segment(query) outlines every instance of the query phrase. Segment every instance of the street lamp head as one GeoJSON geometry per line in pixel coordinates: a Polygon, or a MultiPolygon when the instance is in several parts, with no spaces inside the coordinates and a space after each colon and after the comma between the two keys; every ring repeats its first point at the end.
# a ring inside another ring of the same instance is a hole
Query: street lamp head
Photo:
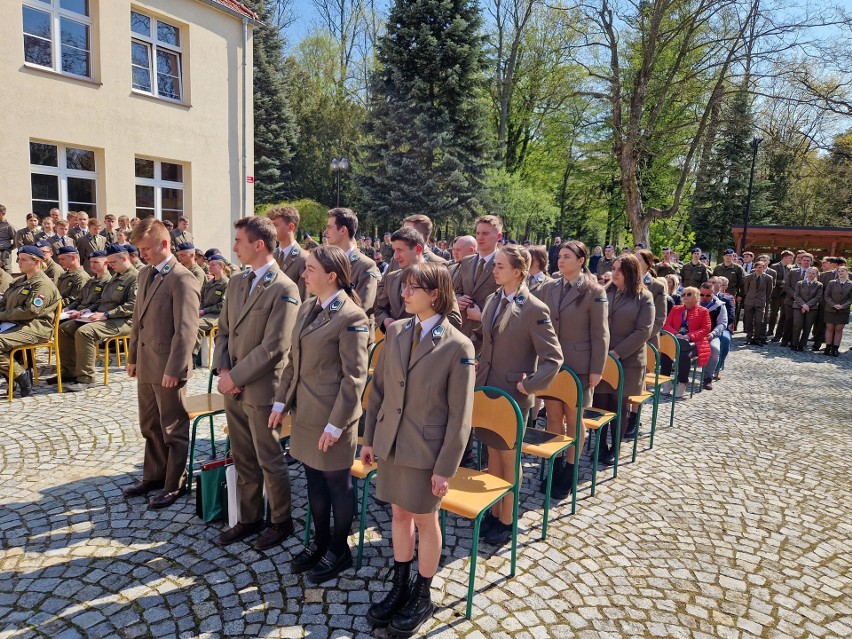
{"type": "Polygon", "coordinates": [[[339,160],[338,165],[340,171],[347,171],[349,168],[349,162],[347,158],[342,156],[339,160]]]}
{"type": "Polygon", "coordinates": [[[331,171],[335,172],[339,170],[339,159],[335,157],[331,160],[329,167],[330,166],[331,171]]]}

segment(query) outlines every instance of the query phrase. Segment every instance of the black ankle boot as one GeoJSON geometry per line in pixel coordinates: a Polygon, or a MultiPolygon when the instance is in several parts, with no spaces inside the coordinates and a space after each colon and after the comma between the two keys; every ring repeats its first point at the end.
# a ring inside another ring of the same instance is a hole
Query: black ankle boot
{"type": "Polygon", "coordinates": [[[627,429],[622,440],[632,440],[638,437],[638,431],[637,414],[632,412],[628,413],[627,429]]]}
{"type": "Polygon", "coordinates": [[[431,600],[431,584],[432,578],[426,578],[418,574],[411,587],[411,593],[407,603],[399,612],[394,615],[390,625],[391,632],[399,637],[409,637],[415,634],[422,624],[432,616],[435,607],[431,600]]]}
{"type": "Polygon", "coordinates": [[[563,467],[559,482],[554,481],[551,495],[553,499],[564,499],[571,495],[574,489],[574,465],[563,461],[563,467]]]}
{"type": "Polygon", "coordinates": [[[391,589],[381,601],[371,606],[367,613],[368,620],[376,627],[385,627],[390,623],[396,613],[404,607],[410,597],[411,587],[410,572],[413,561],[403,562],[395,561],[391,579],[391,589]]]}
{"type": "Polygon", "coordinates": [[[27,369],[22,373],[15,377],[15,382],[18,386],[21,398],[29,396],[32,390],[33,383],[32,380],[33,378],[31,369],[27,369]]]}
{"type": "MultiPolygon", "coordinates": [[[[553,461],[553,467],[551,487],[551,494],[553,495],[561,481],[564,474],[565,464],[564,458],[560,457],[553,461]]],[[[541,480],[540,491],[541,493],[546,495],[547,483],[547,478],[546,476],[541,480]]]]}

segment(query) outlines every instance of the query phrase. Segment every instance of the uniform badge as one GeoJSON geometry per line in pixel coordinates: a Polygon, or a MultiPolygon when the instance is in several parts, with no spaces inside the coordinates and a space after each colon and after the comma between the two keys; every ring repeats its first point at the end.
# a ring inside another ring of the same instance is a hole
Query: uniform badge
{"type": "Polygon", "coordinates": [[[434,339],[436,339],[440,338],[444,334],[445,330],[443,326],[439,325],[437,325],[432,329],[431,334],[434,339]]]}
{"type": "Polygon", "coordinates": [[[296,299],[292,297],[287,295],[283,295],[281,299],[285,301],[294,305],[298,305],[299,303],[296,299]]]}
{"type": "Polygon", "coordinates": [[[246,270],[243,274],[243,279],[247,279],[252,271],[250,270],[246,270]]]}
{"type": "Polygon", "coordinates": [[[470,365],[472,366],[476,364],[476,360],[472,358],[461,358],[460,363],[463,365],[470,365]]]}
{"type": "Polygon", "coordinates": [[[595,302],[602,302],[600,303],[607,302],[608,302],[608,298],[604,297],[602,298],[596,298],[595,302]]]}
{"type": "Polygon", "coordinates": [[[539,325],[547,325],[551,324],[551,320],[549,318],[545,318],[545,319],[538,320],[537,323],[539,325]]]}
{"type": "Polygon", "coordinates": [[[268,271],[265,275],[263,279],[263,283],[266,284],[270,282],[273,278],[274,277],[274,273],[270,271],[268,271]]]}
{"type": "Polygon", "coordinates": [[[223,294],[223,293],[224,292],[216,290],[218,291],[215,291],[215,295],[220,296],[223,294]]]}
{"type": "Polygon", "coordinates": [[[292,257],[293,256],[298,256],[300,251],[297,245],[296,248],[295,246],[291,252],[292,257]]]}
{"type": "Polygon", "coordinates": [[[126,288],[124,287],[126,286],[120,285],[116,287],[117,292],[118,291],[122,291],[126,288]]]}
{"type": "Polygon", "coordinates": [[[331,312],[335,312],[339,310],[341,308],[342,304],[341,300],[339,299],[335,299],[330,305],[329,307],[328,307],[331,312]]]}
{"type": "Polygon", "coordinates": [[[368,327],[364,326],[348,326],[347,329],[348,332],[362,332],[366,333],[369,332],[369,331],[368,327]]]}
{"type": "Polygon", "coordinates": [[[380,275],[371,271],[368,271],[367,274],[368,276],[378,280],[379,278],[380,280],[380,275]]]}
{"type": "Polygon", "coordinates": [[[526,296],[522,295],[517,295],[514,300],[516,305],[521,306],[525,303],[526,299],[526,296]]]}
{"type": "Polygon", "coordinates": [[[45,301],[45,297],[42,295],[37,295],[35,299],[33,301],[33,305],[37,308],[39,308],[43,306],[45,301]]]}
{"type": "Polygon", "coordinates": [[[413,325],[413,319],[409,319],[409,320],[403,327],[403,331],[408,331],[413,325]]]}
{"type": "Polygon", "coordinates": [[[30,293],[30,289],[26,288],[23,288],[21,292],[22,295],[27,295],[30,293]]]}
{"type": "Polygon", "coordinates": [[[95,289],[96,292],[101,292],[103,290],[103,286],[96,286],[95,289]]]}
{"type": "Polygon", "coordinates": [[[172,269],[171,265],[167,264],[162,268],[161,275],[165,275],[169,273],[172,269]]]}
{"type": "Polygon", "coordinates": [[[0,300],[3,300],[5,297],[5,293],[0,292],[0,300]]]}
{"type": "Polygon", "coordinates": [[[358,259],[358,255],[356,251],[353,251],[350,255],[350,262],[356,262],[358,259]]]}

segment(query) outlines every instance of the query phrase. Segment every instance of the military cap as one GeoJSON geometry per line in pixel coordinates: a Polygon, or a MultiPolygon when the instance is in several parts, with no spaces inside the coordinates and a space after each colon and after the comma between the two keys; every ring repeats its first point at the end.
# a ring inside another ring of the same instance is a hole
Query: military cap
{"type": "Polygon", "coordinates": [[[177,251],[190,250],[194,250],[195,248],[194,244],[190,242],[182,242],[184,243],[179,243],[176,247],[177,251]]]}
{"type": "Polygon", "coordinates": [[[89,254],[89,258],[102,258],[107,256],[107,252],[102,250],[98,250],[100,251],[95,251],[89,254]]]}
{"type": "Polygon", "coordinates": [[[40,247],[30,245],[26,245],[19,248],[18,251],[19,254],[25,254],[30,255],[44,261],[45,257],[44,254],[40,247]]]}
{"type": "Polygon", "coordinates": [[[58,249],[58,255],[67,254],[78,254],[78,250],[73,246],[63,246],[58,249]]]}
{"type": "Polygon", "coordinates": [[[221,251],[217,248],[211,248],[204,252],[204,254],[205,258],[209,260],[213,255],[221,255],[221,251]]]}
{"type": "Polygon", "coordinates": [[[138,249],[134,246],[128,243],[123,245],[129,254],[136,254],[138,253],[138,249]]]}
{"type": "Polygon", "coordinates": [[[215,255],[211,255],[208,259],[208,261],[219,261],[226,262],[225,257],[219,254],[213,254],[215,255]]]}
{"type": "Polygon", "coordinates": [[[734,255],[736,254],[734,250],[729,248],[727,249],[725,249],[723,253],[725,255],[734,255]]]}
{"type": "Polygon", "coordinates": [[[692,254],[699,253],[699,254],[702,252],[700,248],[698,247],[694,247],[691,252],[692,254]]]}
{"type": "Polygon", "coordinates": [[[114,255],[122,253],[127,253],[128,251],[125,245],[115,243],[107,245],[105,255],[114,255]]]}

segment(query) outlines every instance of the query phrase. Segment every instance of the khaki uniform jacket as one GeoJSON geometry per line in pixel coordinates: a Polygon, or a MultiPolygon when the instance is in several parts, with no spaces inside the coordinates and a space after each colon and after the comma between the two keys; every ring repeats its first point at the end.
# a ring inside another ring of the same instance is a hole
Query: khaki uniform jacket
{"type": "Polygon", "coordinates": [[[543,288],[546,283],[554,281],[555,280],[546,274],[547,273],[542,272],[532,278],[528,277],[526,281],[527,287],[530,293],[541,300],[542,299],[543,288]]]}
{"type": "Polygon", "coordinates": [[[655,264],[654,269],[658,277],[664,278],[668,275],[679,275],[680,269],[678,265],[668,262],[659,262],[655,264]]]}
{"type": "Polygon", "coordinates": [[[199,289],[207,282],[207,278],[204,272],[197,264],[193,263],[189,269],[188,269],[191,274],[195,277],[199,284],[199,289]]]}
{"type": "Polygon", "coordinates": [[[76,246],[76,241],[82,236],[86,235],[87,231],[83,227],[76,226],[68,229],[67,235],[72,241],[76,246]]]}
{"type": "Polygon", "coordinates": [[[33,230],[25,227],[16,231],[14,243],[16,249],[28,245],[34,246],[45,234],[37,228],[33,230]]]}
{"type": "Polygon", "coordinates": [[[139,287],[138,302],[135,306],[130,337],[129,363],[137,365],[137,378],[140,383],[161,385],[164,374],[184,380],[192,376],[192,352],[195,344],[198,326],[199,287],[196,280],[187,269],[171,258],[161,273],[152,276],[153,266],[144,267],[139,276],[139,287]]]}
{"type": "Polygon", "coordinates": [[[92,273],[89,267],[89,259],[91,254],[96,251],[101,251],[105,249],[106,243],[106,239],[100,235],[91,236],[88,232],[77,238],[76,243],[76,247],[80,256],[80,262],[84,269],[91,275],[92,273]]]}
{"type": "Polygon", "coordinates": [[[746,275],[744,269],[738,264],[734,262],[729,267],[723,263],[716,266],[713,271],[713,276],[725,276],[729,281],[728,292],[736,297],[741,295],[742,288],[744,283],[744,279],[746,275]]]}
{"type": "Polygon", "coordinates": [[[178,244],[183,243],[193,243],[193,237],[191,231],[181,231],[176,228],[170,232],[171,236],[171,240],[172,252],[176,252],[176,248],[178,244]]]}
{"type": "Polygon", "coordinates": [[[773,271],[775,275],[773,291],[772,290],[771,299],[783,298],[785,295],[785,279],[789,268],[780,262],[772,264],[767,271],[773,271]]]}
{"type": "MultiPolygon", "coordinates": [[[[480,276],[476,277],[477,268],[480,257],[477,253],[466,257],[459,263],[458,271],[454,279],[456,296],[467,295],[471,297],[476,305],[482,310],[488,297],[498,289],[493,275],[495,256],[492,256],[484,267],[480,276]]],[[[466,311],[462,317],[462,333],[471,339],[475,329],[479,327],[480,323],[467,318],[466,311]]]]}
{"type": "Polygon", "coordinates": [[[785,305],[792,306],[795,296],[795,287],[798,282],[806,278],[805,270],[797,266],[789,269],[785,276],[784,286],[785,292],[785,297],[784,301],[785,305]]]}
{"type": "Polygon", "coordinates": [[[819,274],[817,279],[822,283],[824,288],[833,280],[836,279],[836,270],[831,270],[826,272],[822,272],[819,274]]]}
{"type": "Polygon", "coordinates": [[[609,302],[603,287],[589,281],[583,289],[573,286],[562,296],[563,278],[547,283],[543,288],[542,300],[548,307],[550,315],[562,352],[565,365],[579,375],[585,375],[591,373],[602,375],[609,349],[608,307],[609,302]]]}
{"type": "Polygon", "coordinates": [[[38,339],[47,339],[52,335],[54,315],[61,298],[58,290],[51,280],[45,276],[43,272],[39,271],[29,279],[25,277],[16,279],[4,293],[0,293],[0,322],[10,321],[26,327],[38,339]]]}
{"type": "Polygon", "coordinates": [[[219,281],[215,280],[205,281],[204,285],[201,287],[200,310],[203,311],[204,316],[217,316],[220,314],[225,301],[229,278],[224,275],[219,281]]]}
{"type": "Polygon", "coordinates": [[[111,244],[116,242],[117,230],[109,231],[105,230],[101,230],[100,235],[104,237],[107,245],[111,244]]]}
{"type": "Polygon", "coordinates": [[[53,249],[54,256],[58,256],[59,249],[65,246],[76,246],[76,241],[67,234],[62,237],[55,235],[48,239],[53,249]]]}
{"type": "Polygon", "coordinates": [[[137,283],[138,271],[131,266],[123,273],[115,273],[102,290],[99,300],[88,308],[94,312],[109,313],[109,320],[123,319],[129,322],[133,316],[137,297],[137,283]]]}
{"type": "Polygon", "coordinates": [[[106,273],[99,277],[90,277],[86,282],[81,290],[78,298],[63,308],[68,311],[82,309],[88,309],[99,302],[102,292],[111,278],[110,274],[106,273]]]}
{"type": "Polygon", "coordinates": [[[613,263],[614,265],[615,257],[607,259],[604,255],[599,260],[596,267],[596,275],[600,276],[607,272],[612,271],[613,263]]]}
{"type": "Polygon", "coordinates": [[[742,293],[744,308],[765,308],[769,305],[774,284],[770,276],[765,273],[758,278],[756,270],[745,277],[742,293]]]}
{"type": "Polygon", "coordinates": [[[844,285],[838,280],[833,280],[825,287],[824,294],[824,300],[826,304],[826,310],[838,312],[849,310],[852,305],[852,283],[848,280],[844,285]],[[834,304],[839,304],[844,307],[840,309],[834,308],[834,304]]]}
{"type": "MultiPolygon", "coordinates": [[[[448,260],[439,255],[426,246],[423,251],[423,258],[425,262],[433,264],[440,264],[449,267],[450,264],[448,260]]],[[[393,256],[393,251],[391,248],[391,255],[388,262],[387,258],[384,260],[389,263],[388,272],[393,272],[400,270],[400,266],[393,256]]]]}
{"type": "Polygon", "coordinates": [[[4,293],[9,287],[13,281],[13,279],[11,275],[3,269],[0,269],[0,293],[4,293]]]}
{"type": "Polygon", "coordinates": [[[301,300],[305,301],[308,297],[306,289],[305,280],[301,276],[305,269],[307,256],[307,252],[299,247],[297,243],[293,248],[288,255],[284,255],[281,248],[276,249],[274,256],[281,270],[293,281],[297,284],[301,300]]]}
{"type": "Polygon", "coordinates": [[[800,280],[795,286],[793,308],[801,308],[804,304],[808,305],[811,310],[816,310],[823,299],[823,284],[817,280],[810,282],[806,280],[800,280]]]}
{"type": "MultiPolygon", "coordinates": [[[[411,314],[406,312],[402,292],[403,282],[401,277],[404,270],[400,269],[386,274],[379,283],[374,310],[375,320],[378,328],[384,332],[383,323],[388,318],[395,320],[410,318],[411,314]]],[[[462,319],[457,302],[453,298],[453,307],[447,317],[454,327],[461,329],[462,319]]]]}
{"type": "Polygon", "coordinates": [[[65,273],[64,269],[56,262],[51,259],[49,262],[46,262],[43,271],[54,283],[57,287],[61,276],[65,273]]]}
{"type": "Polygon", "coordinates": [[[690,261],[683,265],[680,272],[681,282],[684,288],[692,286],[700,289],[700,285],[709,279],[710,275],[709,269],[702,263],[695,264],[690,261]]]}
{"type": "Polygon", "coordinates": [[[17,247],[15,245],[16,229],[5,219],[0,222],[0,251],[10,250],[17,247]]]}
{"type": "Polygon", "coordinates": [[[291,440],[291,454],[313,468],[323,470],[341,470],[352,466],[358,431],[358,421],[362,413],[361,398],[367,380],[369,323],[366,313],[341,290],[336,297],[310,324],[305,325],[318,301],[315,297],[303,303],[298,312],[292,346],[274,399],[284,404],[284,410],[293,412],[293,428],[308,429],[316,436],[291,440]],[[344,430],[338,442],[325,454],[316,447],[327,423],[344,430]],[[299,442],[309,442],[301,447],[299,442]]]}
{"type": "Polygon", "coordinates": [[[296,284],[282,272],[274,261],[248,297],[250,284],[247,271],[230,279],[225,302],[219,317],[218,330],[215,340],[214,364],[216,368],[230,369],[230,376],[236,385],[244,388],[239,398],[250,406],[268,406],[272,404],[276,388],[280,385],[280,380],[291,344],[291,338],[301,302],[296,284]]]}
{"type": "Polygon", "coordinates": [[[648,277],[646,281],[643,282],[652,295],[655,309],[655,317],[651,335],[651,340],[658,338],[661,331],[666,320],[668,310],[667,305],[667,294],[668,296],[666,281],[661,278],[648,277]]]}
{"type": "Polygon", "coordinates": [[[623,367],[643,367],[647,365],[645,344],[651,336],[655,317],[655,308],[652,294],[646,287],[636,296],[621,295],[616,301],[617,287],[610,285],[606,293],[609,301],[608,318],[610,337],[609,349],[616,352],[623,367]]]}
{"type": "Polygon", "coordinates": [[[363,443],[374,448],[375,456],[384,460],[394,451],[396,465],[428,470],[442,477],[452,477],[458,469],[470,434],[475,382],[475,365],[474,348],[469,339],[451,325],[447,317],[443,317],[412,353],[414,319],[400,320],[389,326],[385,346],[379,356],[371,383],[363,443]]]}
{"type": "Polygon", "coordinates": [[[378,285],[381,275],[378,270],[374,261],[362,253],[357,248],[352,250],[349,256],[351,272],[352,282],[361,301],[363,309],[366,309],[368,315],[372,313],[376,298],[378,285]]]}
{"type": "Polygon", "coordinates": [[[488,299],[483,310],[481,327],[477,329],[475,337],[481,340],[481,352],[476,378],[477,386],[493,386],[505,391],[513,397],[523,412],[532,407],[534,394],[547,388],[556,376],[563,362],[563,354],[546,304],[530,295],[526,286],[521,286],[499,321],[493,324],[500,307],[502,294],[501,290],[495,291],[488,299]],[[526,374],[523,385],[528,394],[524,395],[519,392],[516,385],[522,378],[526,374]]]}
{"type": "Polygon", "coordinates": [[[91,278],[81,266],[75,270],[67,271],[61,274],[58,280],[57,285],[62,298],[63,308],[67,309],[70,304],[80,299],[82,293],[85,285],[91,278]]]}

